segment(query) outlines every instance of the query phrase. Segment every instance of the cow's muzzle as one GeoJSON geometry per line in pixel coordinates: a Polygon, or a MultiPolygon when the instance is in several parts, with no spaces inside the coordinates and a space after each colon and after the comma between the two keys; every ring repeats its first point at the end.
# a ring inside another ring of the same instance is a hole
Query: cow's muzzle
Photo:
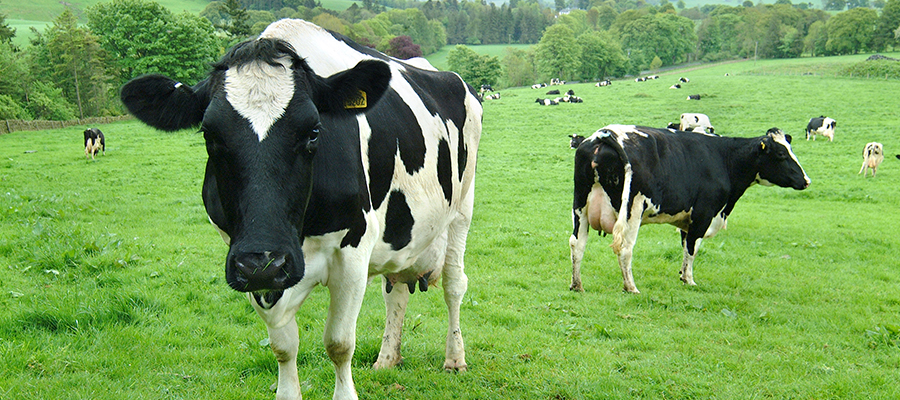
{"type": "Polygon", "coordinates": [[[234,252],[230,254],[226,263],[226,280],[233,289],[242,292],[254,292],[264,290],[284,290],[296,284],[301,280],[303,273],[302,259],[294,256],[290,253],[274,252],[234,252]]]}

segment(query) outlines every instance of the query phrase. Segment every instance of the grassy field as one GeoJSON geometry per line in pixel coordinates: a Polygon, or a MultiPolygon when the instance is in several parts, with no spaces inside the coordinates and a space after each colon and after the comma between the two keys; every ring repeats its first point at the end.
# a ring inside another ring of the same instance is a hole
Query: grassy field
{"type": "MultiPolygon", "coordinates": [[[[524,44],[497,44],[495,45],[487,45],[467,46],[478,54],[491,56],[495,56],[502,60],[506,54],[507,48],[511,48],[524,50],[534,45],[524,44]]],[[[438,51],[425,57],[431,64],[440,70],[448,70],[447,59],[449,52],[455,48],[455,45],[448,45],[443,47],[438,51]]]]}
{"type": "MultiPolygon", "coordinates": [[[[476,205],[466,260],[470,286],[461,313],[469,373],[441,373],[446,313],[439,290],[412,296],[404,333],[404,365],[389,371],[371,370],[380,345],[384,310],[377,283],[369,286],[359,321],[354,376],[362,399],[743,399],[754,398],[887,399],[900,397],[900,236],[893,233],[900,220],[897,112],[900,80],[836,78],[828,72],[866,56],[847,57],[734,63],[666,74],[654,82],[614,81],[613,86],[567,85],[586,102],[545,108],[532,102],[544,92],[527,88],[503,91],[501,100],[485,103],[484,130],[479,156],[476,205]],[[668,225],[644,226],[635,249],[634,272],[640,295],[623,294],[621,276],[607,237],[591,236],[583,265],[584,293],[571,293],[568,240],[571,230],[572,150],[568,149],[568,133],[589,134],[609,123],[634,123],[662,127],[683,112],[705,112],[721,135],[758,136],[774,125],[794,135],[794,150],[813,183],[807,190],[751,187],[730,216],[728,229],[702,244],[695,265],[696,287],[684,287],[678,279],[681,251],[677,232],[668,225]],[[888,154],[876,178],[857,176],[864,143],[879,140],[888,154]],[[802,140],[808,118],[824,114],[838,120],[835,142],[802,140]],[[692,78],[683,90],[666,89],[680,76],[692,78]],[[700,93],[704,99],[688,103],[685,96],[700,93]]],[[[83,159],[80,127],[0,135],[0,353],[0,397],[4,399],[270,399],[278,368],[265,344],[265,328],[242,296],[227,287],[222,272],[226,248],[208,222],[199,197],[205,153],[201,136],[195,132],[158,133],[132,121],[101,126],[108,139],[107,154],[93,162],[83,159]]],[[[301,339],[298,363],[305,399],[331,397],[334,375],[321,341],[328,291],[317,290],[298,312],[301,339]]]]}

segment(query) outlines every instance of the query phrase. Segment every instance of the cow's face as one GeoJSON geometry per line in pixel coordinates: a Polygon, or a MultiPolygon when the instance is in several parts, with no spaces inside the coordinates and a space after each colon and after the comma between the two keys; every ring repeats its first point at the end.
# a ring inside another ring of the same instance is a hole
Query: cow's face
{"type": "Polygon", "coordinates": [[[766,186],[774,185],[802,190],[809,186],[810,180],[792,151],[790,135],[785,135],[779,128],[771,128],[761,140],[759,146],[760,155],[758,167],[757,182],[766,186]]]}
{"type": "MultiPolygon", "coordinates": [[[[326,113],[351,116],[376,103],[389,84],[390,70],[385,63],[365,60],[352,69],[324,78],[315,75],[304,61],[297,56],[287,43],[261,38],[236,45],[217,65],[208,79],[190,89],[169,81],[170,88],[148,90],[140,79],[162,79],[158,77],[139,78],[123,87],[122,100],[138,118],[157,128],[172,130],[200,123],[209,156],[203,188],[204,204],[212,222],[221,230],[229,248],[226,264],[226,281],[237,291],[251,292],[287,289],[301,280],[304,274],[304,263],[299,241],[312,186],[313,164],[320,136],[329,129],[322,125],[320,117],[326,113]],[[367,105],[359,108],[344,108],[360,98],[360,91],[366,93],[367,105]],[[178,114],[174,116],[159,115],[159,110],[178,114]]],[[[337,136],[343,132],[328,132],[337,136]]]]}

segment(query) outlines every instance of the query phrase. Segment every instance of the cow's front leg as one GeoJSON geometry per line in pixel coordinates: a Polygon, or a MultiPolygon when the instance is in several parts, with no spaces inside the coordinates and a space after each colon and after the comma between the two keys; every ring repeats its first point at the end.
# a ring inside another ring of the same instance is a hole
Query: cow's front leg
{"type": "Polygon", "coordinates": [[[333,363],[335,368],[335,389],[333,397],[336,400],[354,400],[358,398],[352,376],[351,363],[355,348],[357,318],[360,311],[366,284],[367,266],[365,262],[352,262],[353,257],[345,257],[344,262],[338,263],[330,268],[327,286],[330,293],[330,301],[327,318],[324,329],[324,343],[326,352],[333,363]]]}
{"type": "Polygon", "coordinates": [[[373,366],[374,369],[380,369],[393,367],[402,361],[401,352],[401,346],[402,328],[409,299],[409,293],[404,284],[391,289],[390,293],[387,291],[390,286],[389,278],[383,276],[383,281],[382,292],[386,309],[386,316],[384,333],[380,352],[377,360],[373,366]]]}
{"type": "Polygon", "coordinates": [[[277,400],[301,400],[301,392],[296,361],[299,343],[298,328],[295,316],[299,307],[313,288],[303,285],[298,285],[290,289],[285,290],[279,298],[249,293],[248,298],[252,306],[263,320],[267,328],[269,339],[269,345],[278,363],[278,380],[275,387],[277,400]]]}

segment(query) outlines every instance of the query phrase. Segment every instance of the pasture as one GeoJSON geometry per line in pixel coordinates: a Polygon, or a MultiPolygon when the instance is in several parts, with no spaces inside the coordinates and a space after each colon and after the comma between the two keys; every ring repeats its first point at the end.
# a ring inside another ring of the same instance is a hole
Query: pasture
{"type": "MultiPolygon", "coordinates": [[[[470,371],[463,374],[441,373],[447,313],[439,290],[412,294],[404,330],[404,365],[389,371],[371,370],[380,346],[384,312],[379,279],[369,286],[358,324],[354,374],[360,398],[391,399],[686,399],[808,398],[877,399],[900,398],[900,237],[894,232],[900,223],[899,176],[898,80],[838,78],[828,72],[867,56],[743,62],[669,73],[654,81],[619,80],[601,89],[589,83],[562,86],[583,98],[585,103],[542,107],[533,102],[551,88],[502,90],[502,99],[486,102],[476,185],[476,206],[466,257],[469,286],[460,315],[470,371]],[[805,190],[752,186],[737,204],[724,231],[702,243],[693,269],[697,287],[684,287],[677,277],[682,253],[676,228],[663,224],[642,227],[635,250],[634,273],[641,295],[625,294],[610,238],[591,234],[583,265],[584,293],[569,292],[573,149],[568,149],[568,134],[588,135],[610,123],[664,126],[684,112],[705,113],[723,136],[758,136],[774,125],[794,136],[793,149],[813,183],[805,190]],[[835,141],[804,141],[807,119],[821,114],[837,119],[835,141]],[[883,142],[886,156],[876,178],[858,176],[865,142],[883,142]],[[667,89],[680,75],[692,79],[679,90],[667,89]],[[686,101],[687,94],[702,94],[701,101],[686,101]],[[808,69],[821,75],[797,74],[808,69]]],[[[107,138],[107,153],[93,162],[84,160],[81,127],[0,135],[0,339],[0,399],[270,399],[277,372],[264,327],[244,298],[224,283],[225,246],[208,221],[199,196],[206,153],[201,135],[192,131],[162,134],[133,121],[100,126],[107,138]]],[[[328,292],[320,288],[311,295],[297,315],[301,333],[298,363],[305,399],[330,399],[334,375],[321,341],[328,292]]]]}

